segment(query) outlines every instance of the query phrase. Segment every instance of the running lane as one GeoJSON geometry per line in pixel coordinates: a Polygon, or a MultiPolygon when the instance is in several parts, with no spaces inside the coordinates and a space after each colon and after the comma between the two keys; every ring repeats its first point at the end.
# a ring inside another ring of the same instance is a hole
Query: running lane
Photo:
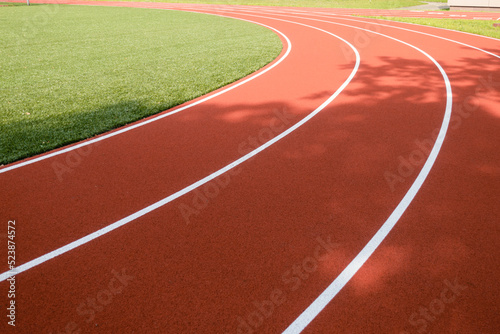
{"type": "Polygon", "coordinates": [[[356,275],[305,329],[310,333],[425,332],[494,332],[499,324],[496,308],[499,292],[495,285],[498,230],[496,222],[499,164],[497,157],[499,90],[497,77],[499,59],[463,44],[471,44],[498,54],[499,42],[430,28],[418,29],[459,40],[462,44],[362,20],[354,21],[279,9],[256,11],[246,7],[167,6],[173,8],[218,13],[259,22],[280,30],[285,46],[281,63],[265,74],[233,90],[187,110],[83,148],[2,173],[0,177],[3,186],[2,211],[18,223],[19,264],[52,251],[147,206],[221,168],[298,123],[336,92],[355,71],[355,76],[344,91],[307,123],[230,172],[102,237],[17,275],[18,332],[70,332],[225,333],[281,333],[312,303],[366,245],[412,186],[442,125],[447,101],[445,78],[431,58],[444,68],[453,90],[453,117],[442,149],[424,185],[392,232],[356,275]],[[53,169],[56,163],[76,165],[60,181],[53,169]],[[356,51],[329,31],[351,43],[360,54],[361,64],[356,72],[356,51]]]}

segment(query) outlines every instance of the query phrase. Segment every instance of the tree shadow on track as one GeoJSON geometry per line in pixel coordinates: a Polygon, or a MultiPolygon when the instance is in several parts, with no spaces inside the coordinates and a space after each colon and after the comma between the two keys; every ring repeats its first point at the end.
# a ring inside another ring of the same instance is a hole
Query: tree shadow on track
{"type": "MultiPolygon", "coordinates": [[[[242,165],[241,179],[233,182],[243,187],[247,178],[258,184],[266,184],[265,192],[259,193],[260,200],[245,209],[253,212],[252,224],[262,223],[256,235],[269,237],[255,243],[255,253],[267,242],[275,243],[272,238],[277,230],[286,242],[282,247],[287,259],[268,259],[264,269],[280,274],[285,272],[290,265],[302,261],[318,235],[331,236],[340,246],[328,254],[329,260],[320,264],[314,277],[325,287],[339,274],[379,228],[402,198],[417,176],[435,140],[435,132],[440,129],[445,111],[445,87],[441,75],[432,63],[383,56],[377,66],[363,65],[356,77],[337,100],[293,134],[272,146],[253,160],[242,165]],[[278,196],[286,198],[287,204],[272,204],[278,196]],[[297,192],[291,194],[287,184],[295,184],[297,192]],[[398,177],[397,182],[387,177],[387,171],[398,177]],[[269,211],[282,213],[270,219],[269,211]]],[[[392,233],[346,288],[348,292],[340,295],[335,303],[351,303],[350,294],[379,299],[381,307],[374,311],[373,304],[362,304],[364,298],[354,302],[352,319],[361,319],[369,312],[371,319],[387,319],[387,310],[396,314],[382,328],[414,329],[407,319],[421,305],[427,305],[440,296],[444,282],[458,280],[471,289],[461,303],[451,305],[455,312],[477,316],[477,320],[453,319],[446,313],[433,324],[432,331],[445,331],[452,327],[464,330],[479,328],[490,329],[497,325],[490,301],[481,302],[483,294],[492,293],[498,296],[498,289],[491,291],[480,280],[492,281],[492,276],[483,277],[487,267],[495,266],[488,254],[496,254],[494,236],[485,231],[498,230],[494,222],[499,213],[494,199],[499,185],[500,166],[497,156],[499,118],[494,112],[500,104],[498,81],[499,65],[489,59],[479,60],[464,57],[455,65],[442,64],[452,81],[454,98],[453,113],[447,137],[437,161],[422,189],[392,233]],[[404,297],[409,302],[401,303],[389,295],[404,297]],[[469,310],[478,304],[478,311],[469,310]],[[412,291],[404,290],[410,283],[412,291]]],[[[237,105],[230,113],[246,110],[243,118],[231,117],[233,121],[264,125],[269,119],[259,120],[260,105],[237,105]]],[[[304,301],[316,297],[317,290],[304,283],[296,300],[304,301]]],[[[302,98],[315,100],[327,97],[331,92],[325,91],[302,98]]],[[[231,208],[236,218],[246,210],[240,208],[231,208]]],[[[295,109],[292,105],[277,103],[273,107],[295,109]]],[[[352,321],[349,328],[364,328],[352,321]]],[[[227,115],[218,115],[219,121],[227,121],[227,115]]],[[[298,305],[288,305],[295,311],[300,312],[298,305]]],[[[277,274],[276,285],[281,283],[277,274]]],[[[217,111],[217,104],[210,107],[217,111]]]]}
{"type": "MultiPolygon", "coordinates": [[[[399,329],[416,330],[408,319],[422,305],[429,306],[446,286],[442,282],[458,280],[471,289],[463,302],[452,305],[454,312],[468,316],[469,320],[450,318],[450,312],[431,325],[433,331],[445,332],[452,328],[474,332],[478,327],[489,333],[500,323],[492,310],[492,299],[482,297],[489,294],[500,296],[498,288],[491,290],[495,275],[488,268],[494,267],[493,259],[489,254],[498,254],[494,240],[499,237],[496,217],[500,214],[494,195],[500,188],[500,162],[497,154],[499,147],[498,128],[500,124],[500,63],[486,56],[480,59],[460,58],[457,65],[442,63],[452,82],[454,98],[452,117],[446,140],[431,174],[405,215],[381,247],[354,278],[347,289],[355,294],[385,300],[376,311],[372,305],[353,304],[346,293],[338,298],[339,305],[349,304],[354,309],[352,319],[360,319],[367,313],[371,315],[370,319],[386,319],[387,311],[394,312],[407,324],[399,329]],[[395,294],[412,301],[403,303],[386,296],[395,294]],[[414,291],[401,290],[397,287],[411,281],[414,291]]],[[[353,97],[344,107],[352,115],[344,115],[335,125],[344,127],[346,140],[337,143],[352,149],[351,164],[347,155],[341,157],[347,166],[343,171],[346,180],[354,180],[343,184],[353,191],[334,198],[334,222],[341,225],[350,220],[346,227],[352,230],[354,225],[371,224],[378,226],[388,217],[389,210],[376,216],[377,209],[392,208],[402,197],[417,175],[439,130],[444,112],[444,86],[434,67],[426,63],[387,57],[382,57],[382,65],[374,66],[363,65],[359,74],[343,95],[353,97]],[[370,135],[370,130],[346,126],[352,120],[356,125],[369,124],[381,131],[378,137],[370,135]],[[383,81],[385,76],[401,76],[406,74],[409,79],[400,86],[383,81]],[[398,133],[380,146],[393,155],[381,151],[377,145],[388,133],[398,133]],[[362,196],[366,202],[359,208],[353,206],[362,196]],[[391,172],[385,183],[379,180],[391,172]],[[359,182],[358,187],[353,187],[353,182],[359,182]],[[356,99],[368,101],[356,103],[356,99]],[[357,222],[352,219],[359,215],[357,222]]],[[[339,258],[345,257],[345,250],[339,250],[339,258]]],[[[350,328],[359,328],[359,323],[352,322],[350,328]]],[[[355,239],[361,231],[350,236],[355,239]]],[[[347,254],[355,253],[354,246],[347,254]]],[[[371,229],[367,236],[374,235],[371,229]]]]}
{"type": "MultiPolygon", "coordinates": [[[[151,220],[146,230],[138,224],[129,224],[123,247],[109,249],[108,258],[141,264],[154,263],[154,268],[137,273],[135,295],[148,297],[134,299],[134,309],[161,311],[171,332],[184,332],[195,323],[200,332],[237,332],[239,317],[246,319],[257,310],[255,304],[268,299],[277,288],[287,297],[257,328],[263,332],[281,332],[346,266],[386,220],[414,181],[427,155],[425,149],[434,143],[433,132],[441,126],[445,108],[445,88],[439,73],[434,65],[424,61],[384,57],[375,65],[363,65],[355,79],[334,102],[297,130],[239,166],[232,177],[212,181],[144,218],[151,220]],[[325,257],[314,262],[318,240],[331,241],[322,252],[325,257]],[[181,203],[195,208],[188,225],[184,220],[181,203]],[[396,175],[398,181],[388,181],[386,171],[396,175]],[[145,243],[155,248],[155,252],[144,252],[145,243]]],[[[470,333],[479,328],[485,333],[498,323],[495,311],[498,289],[495,284],[498,229],[494,223],[499,215],[496,200],[499,164],[497,154],[499,118],[490,113],[499,105],[498,89],[476,91],[485,73],[474,60],[463,58],[459,66],[444,65],[454,85],[455,111],[462,107],[461,119],[454,118],[441,153],[428,179],[400,222],[368,262],[320,316],[334,327],[349,328],[351,333],[366,333],[367,328],[386,333],[414,329],[407,319],[423,305],[427,307],[442,293],[444,280],[457,281],[468,289],[428,325],[435,332],[446,332],[453,328],[470,333]],[[484,295],[494,296],[483,303],[484,295]]],[[[301,97],[308,107],[287,101],[225,105],[207,101],[199,111],[187,110],[158,122],[151,123],[136,142],[120,143],[128,150],[108,150],[103,159],[115,158],[120,164],[109,169],[128,182],[138,175],[149,175],[145,180],[135,180],[138,191],[119,196],[120,204],[134,212],[186,186],[186,180],[195,182],[272,139],[307,115],[334,92],[327,90],[301,97]]],[[[68,227],[66,221],[51,224],[52,229],[69,229],[77,235],[87,228],[86,221],[76,217],[68,227]]],[[[27,258],[38,233],[26,230],[20,247],[27,258]]],[[[118,201],[110,194],[97,199],[103,208],[113,207],[118,201]]],[[[106,222],[104,211],[88,213],[85,219],[106,222]]],[[[39,311],[39,320],[47,319],[52,308],[65,312],[58,304],[39,311]]],[[[114,189],[113,180],[98,180],[100,189],[114,189]]],[[[90,186],[78,195],[82,198],[92,198],[96,190],[90,186]]],[[[50,287],[57,288],[56,282],[48,282],[42,292],[50,302],[50,287]]],[[[100,315],[111,314],[120,318],[119,308],[108,308],[100,315]]],[[[488,63],[488,73],[500,73],[500,66],[488,63]]],[[[146,316],[141,325],[155,327],[146,316]]],[[[27,284],[38,278],[26,276],[27,284]]],[[[73,205],[79,205],[80,198],[75,198],[73,205]]],[[[88,167],[84,161],[77,169],[88,167]]]]}

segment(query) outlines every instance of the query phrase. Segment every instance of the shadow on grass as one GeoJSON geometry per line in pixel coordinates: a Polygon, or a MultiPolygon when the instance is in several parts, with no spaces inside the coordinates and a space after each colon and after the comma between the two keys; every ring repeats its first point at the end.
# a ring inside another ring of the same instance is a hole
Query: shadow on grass
{"type": "Polygon", "coordinates": [[[137,101],[124,101],[119,103],[102,107],[96,110],[74,114],[56,115],[44,118],[31,118],[31,115],[26,115],[26,119],[3,125],[0,134],[0,165],[9,163],[89,138],[141,119],[157,113],[166,108],[161,108],[154,110],[150,106],[137,101]]]}

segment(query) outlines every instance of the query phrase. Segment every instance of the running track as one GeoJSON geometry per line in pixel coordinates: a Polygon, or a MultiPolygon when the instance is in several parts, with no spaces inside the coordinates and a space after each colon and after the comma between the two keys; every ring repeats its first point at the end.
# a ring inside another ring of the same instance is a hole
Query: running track
{"type": "MultiPolygon", "coordinates": [[[[16,328],[7,325],[8,319],[2,314],[2,330],[23,333],[281,333],[335,333],[496,333],[500,330],[498,270],[500,159],[498,154],[500,109],[500,41],[447,30],[349,17],[357,11],[285,8],[91,2],[95,5],[127,6],[187,10],[239,18],[267,26],[279,35],[285,48],[279,58],[260,72],[218,91],[138,123],[99,137],[98,141],[75,145],[0,169],[2,219],[6,231],[8,220],[15,220],[18,273],[16,277],[16,328]],[[124,224],[108,232],[105,228],[124,224]]],[[[7,313],[7,261],[2,261],[1,308],[7,313]]]]}

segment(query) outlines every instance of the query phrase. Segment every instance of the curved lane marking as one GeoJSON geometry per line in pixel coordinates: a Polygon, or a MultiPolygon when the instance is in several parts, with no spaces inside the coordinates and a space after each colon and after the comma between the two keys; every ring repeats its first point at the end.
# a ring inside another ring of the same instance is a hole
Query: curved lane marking
{"type": "MultiPolygon", "coordinates": [[[[341,273],[298,317],[289,326],[282,334],[290,334],[301,333],[333,299],[351,279],[375,251],[399,220],[413,200],[429,174],[435,162],[440,151],[446,135],[451,117],[453,100],[451,84],[447,74],[439,63],[425,51],[411,44],[387,35],[367,29],[335,22],[328,21],[311,18],[293,16],[289,14],[274,14],[282,16],[291,16],[297,19],[304,19],[331,24],[338,25],[365,31],[385,37],[408,46],[416,50],[421,53],[434,63],[440,72],[444,80],[446,88],[446,104],[445,111],[441,127],[437,138],[427,160],[410,188],[392,213],[380,228],[365,246],[341,273]]],[[[249,14],[241,14],[246,15],[262,17],[257,15],[249,14]]],[[[471,46],[472,48],[481,50],[481,49],[471,46]]]]}
{"type": "Polygon", "coordinates": [[[375,251],[399,220],[413,200],[429,174],[436,160],[446,136],[451,116],[453,100],[451,84],[446,72],[436,60],[426,52],[419,48],[411,44],[387,35],[367,29],[334,22],[308,18],[302,18],[331,24],[344,26],[369,32],[394,40],[415,49],[433,62],[439,70],[444,80],[446,88],[446,106],[443,121],[437,138],[427,160],[411,187],[389,217],[371,239],[354,259],[349,264],[342,272],[313,302],[282,334],[301,333],[351,279],[375,251]]]}
{"type": "MultiPolygon", "coordinates": [[[[85,244],[135,220],[192,191],[246,161],[291,133],[307,122],[316,115],[334,100],[345,88],[351,82],[358,70],[360,63],[360,57],[358,52],[354,46],[340,37],[334,34],[322,29],[304,24],[291,21],[288,22],[318,30],[334,37],[345,43],[353,50],[356,55],[356,60],[355,65],[349,76],[339,88],[326,100],[321,105],[308,115],[285,131],[249,153],[206,177],[163,199],[157,202],[107,226],[81,238],[55,250],[32,260],[17,267],[13,270],[0,274],[0,283],[10,277],[26,271],[45,262],[85,244]]],[[[292,48],[292,44],[286,35],[280,33],[286,40],[289,46],[286,56],[288,56],[292,48]]]]}

